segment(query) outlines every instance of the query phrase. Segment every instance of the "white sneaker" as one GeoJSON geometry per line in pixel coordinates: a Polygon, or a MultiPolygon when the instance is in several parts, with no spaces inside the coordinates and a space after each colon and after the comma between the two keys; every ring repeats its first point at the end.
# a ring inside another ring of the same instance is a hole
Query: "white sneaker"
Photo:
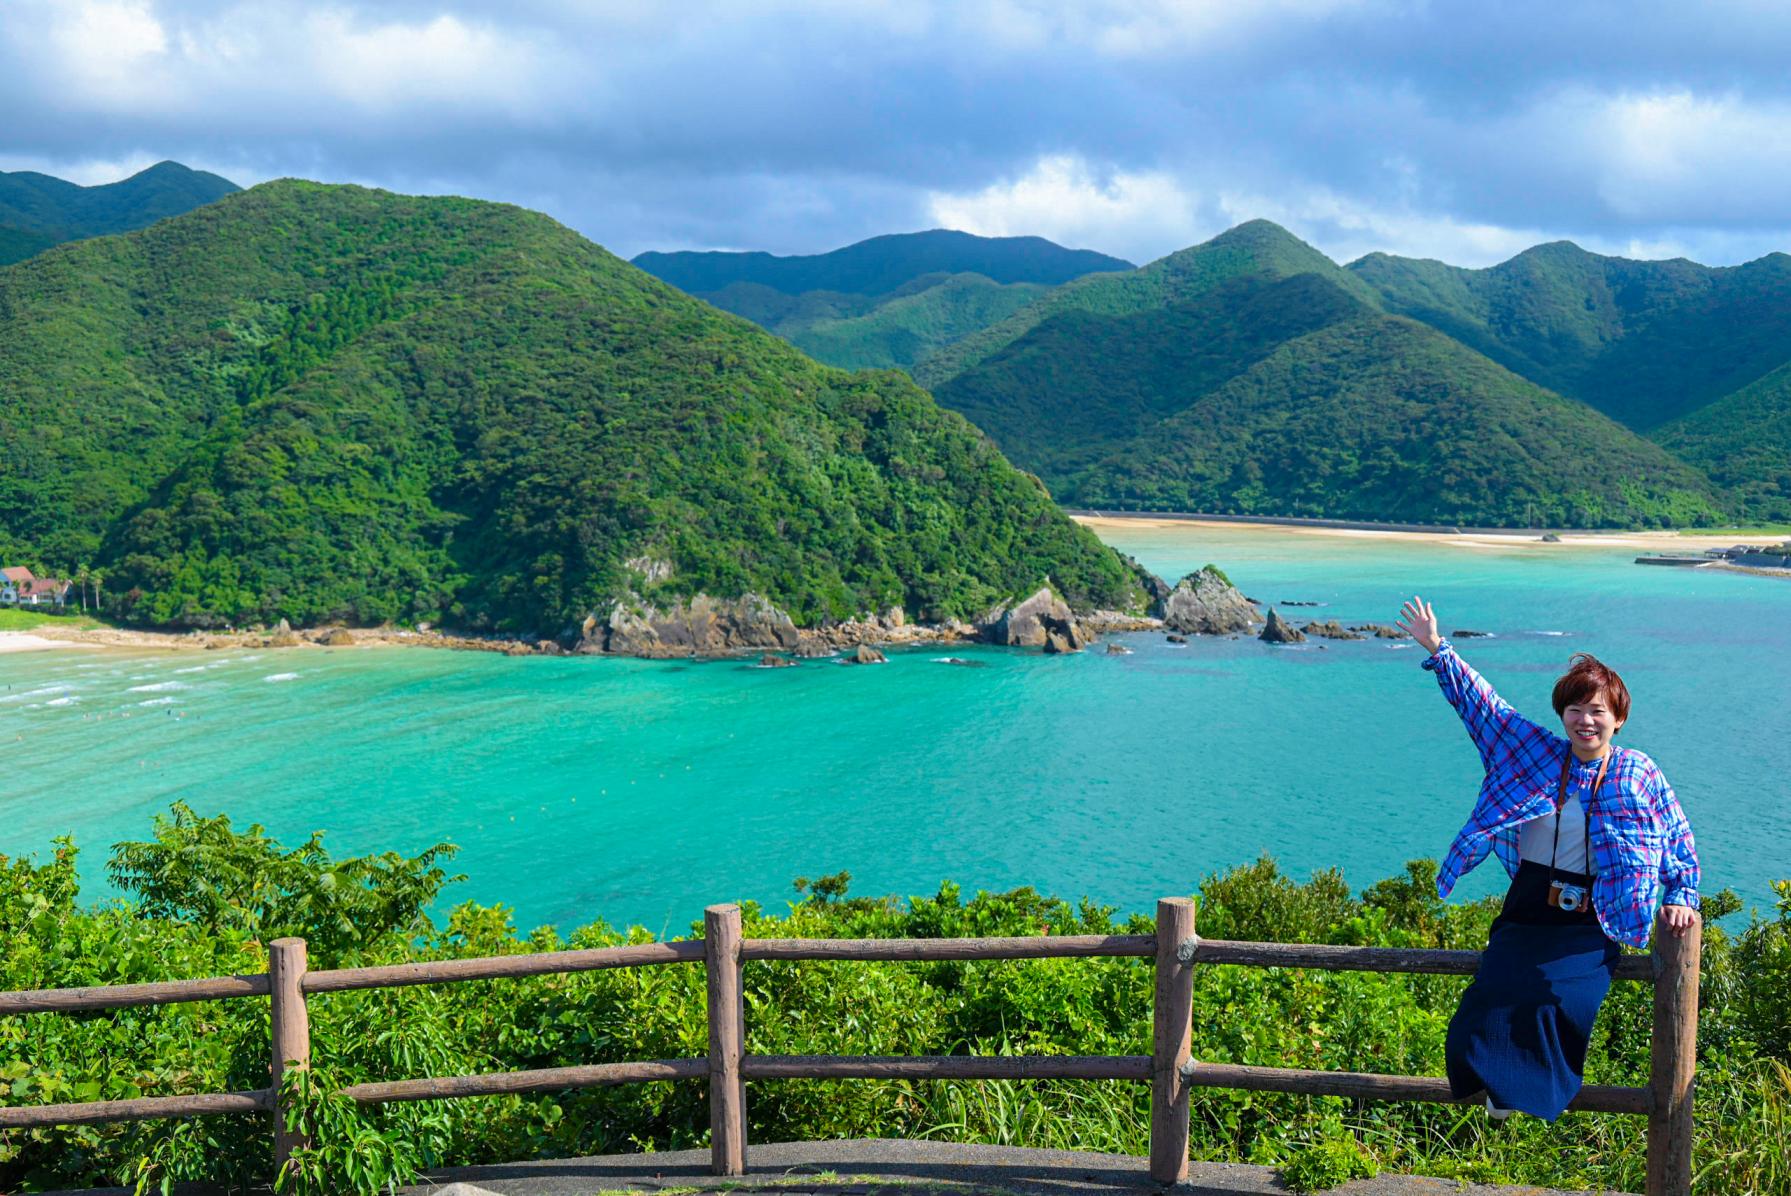
{"type": "Polygon", "coordinates": [[[1514,1110],[1497,1107],[1493,1103],[1489,1095],[1486,1100],[1486,1106],[1489,1116],[1496,1121],[1503,1121],[1513,1114],[1514,1110]]]}

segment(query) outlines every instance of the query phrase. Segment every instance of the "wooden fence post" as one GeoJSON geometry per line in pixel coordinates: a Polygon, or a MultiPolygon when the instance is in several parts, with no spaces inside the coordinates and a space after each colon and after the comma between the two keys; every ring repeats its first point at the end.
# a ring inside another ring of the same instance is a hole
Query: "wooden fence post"
{"type": "Polygon", "coordinates": [[[1657,917],[1653,941],[1654,990],[1650,1087],[1652,1106],[1647,1129],[1647,1196],[1689,1196],[1692,1170],[1693,1086],[1695,1069],[1702,923],[1698,918],[1680,937],[1657,917]]]}
{"type": "Polygon", "coordinates": [[[307,969],[307,946],[303,938],[281,938],[269,944],[269,977],[271,1024],[271,1078],[274,1095],[274,1161],[276,1173],[289,1159],[293,1151],[308,1144],[305,1134],[291,1132],[286,1127],[287,1104],[281,1095],[283,1077],[288,1071],[308,1069],[310,1054],[308,1016],[301,983],[307,969]]]}
{"type": "Polygon", "coordinates": [[[1150,1150],[1150,1176],[1159,1183],[1176,1183],[1186,1178],[1188,1169],[1190,1085],[1183,1080],[1182,1069],[1190,1058],[1193,958],[1183,959],[1179,947],[1195,938],[1195,905],[1189,898],[1165,898],[1158,901],[1156,927],[1156,971],[1154,992],[1150,1150]]]}
{"type": "Polygon", "coordinates": [[[709,1047],[709,1091],[712,1137],[712,1173],[734,1176],[745,1174],[746,1135],[741,1061],[743,1052],[744,1024],[741,947],[741,910],[736,904],[709,906],[705,911],[705,953],[709,1047]]]}

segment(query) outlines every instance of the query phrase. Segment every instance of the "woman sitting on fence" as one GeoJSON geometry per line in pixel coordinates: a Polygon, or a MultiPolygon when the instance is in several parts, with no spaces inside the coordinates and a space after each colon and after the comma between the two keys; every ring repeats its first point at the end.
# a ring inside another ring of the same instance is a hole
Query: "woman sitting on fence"
{"type": "Polygon", "coordinates": [[[1432,607],[1417,596],[1403,605],[1400,627],[1430,653],[1422,667],[1433,672],[1480,752],[1486,774],[1470,819],[1455,839],[1439,872],[1438,891],[1445,898],[1460,877],[1495,852],[1512,878],[1475,979],[1464,995],[1446,1035],[1446,1071],[1455,1099],[1484,1096],[1495,1118],[1517,1109],[1553,1122],[1579,1091],[1590,1033],[1623,945],[1647,946],[1657,903],[1664,896],[1664,922],[1681,936],[1698,917],[1700,871],[1689,824],[1658,766],[1644,753],[1610,743],[1629,715],[1630,696],[1618,674],[1588,654],[1577,654],[1554,688],[1553,701],[1564,735],[1520,717],[1441,637],[1432,607]]]}

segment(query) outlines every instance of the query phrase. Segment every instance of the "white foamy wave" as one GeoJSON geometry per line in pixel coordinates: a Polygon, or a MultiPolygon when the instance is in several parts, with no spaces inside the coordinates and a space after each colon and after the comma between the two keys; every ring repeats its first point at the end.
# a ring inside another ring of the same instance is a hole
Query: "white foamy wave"
{"type": "Polygon", "coordinates": [[[1538,630],[1535,634],[1552,637],[1557,637],[1566,636],[1569,632],[1558,630],[1538,630]]]}
{"type": "Polygon", "coordinates": [[[71,705],[79,701],[78,697],[70,696],[59,697],[43,703],[44,707],[59,707],[71,705]]]}
{"type": "Polygon", "coordinates": [[[184,682],[173,681],[164,681],[149,684],[130,687],[129,692],[162,692],[180,690],[187,688],[184,682]]]}
{"type": "Polygon", "coordinates": [[[273,674],[264,677],[264,681],[269,682],[280,682],[292,680],[297,678],[299,674],[295,672],[273,674]]]}
{"type": "Polygon", "coordinates": [[[53,684],[14,694],[0,695],[0,701],[9,702],[23,701],[30,698],[68,692],[72,687],[65,684],[53,684]]]}
{"type": "Polygon", "coordinates": [[[172,670],[176,674],[190,674],[204,671],[216,666],[210,665],[198,665],[172,670]]]}
{"type": "Polygon", "coordinates": [[[1415,643],[1399,642],[1387,645],[1390,650],[1401,650],[1416,647],[1415,643]]]}
{"type": "Polygon", "coordinates": [[[174,703],[175,698],[168,696],[161,697],[148,699],[137,703],[138,707],[150,707],[174,703]]]}

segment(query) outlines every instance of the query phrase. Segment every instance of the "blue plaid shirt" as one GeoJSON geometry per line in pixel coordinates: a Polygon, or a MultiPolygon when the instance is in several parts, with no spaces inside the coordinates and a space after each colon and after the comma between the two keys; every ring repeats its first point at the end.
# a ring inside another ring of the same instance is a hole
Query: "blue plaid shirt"
{"type": "MultiPolygon", "coordinates": [[[[1612,746],[1605,784],[1586,804],[1595,872],[1591,899],[1601,926],[1611,939],[1640,948],[1647,946],[1658,902],[1699,907],[1700,870],[1691,830],[1680,805],[1657,765],[1644,752],[1612,746]]],[[[1480,753],[1486,772],[1473,812],[1451,846],[1438,874],[1438,895],[1446,898],[1459,878],[1494,853],[1513,877],[1519,868],[1519,826],[1552,813],[1563,760],[1572,751],[1567,739],[1522,717],[1444,641],[1421,667],[1434,671],[1442,691],[1461,718],[1480,753]]],[[[1570,787],[1588,784],[1597,767],[1574,760],[1570,787]]]]}

